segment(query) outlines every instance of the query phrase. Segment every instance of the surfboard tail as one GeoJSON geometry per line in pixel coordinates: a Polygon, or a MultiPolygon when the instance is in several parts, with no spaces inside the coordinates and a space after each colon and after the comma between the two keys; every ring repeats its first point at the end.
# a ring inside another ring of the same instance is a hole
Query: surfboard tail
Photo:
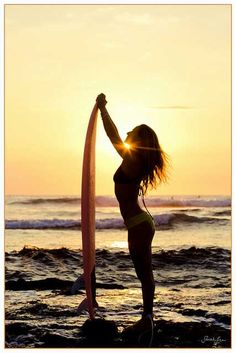
{"type": "Polygon", "coordinates": [[[93,312],[90,311],[92,310],[89,310],[89,302],[87,298],[85,298],[79,305],[77,308],[77,314],[80,315],[81,315],[83,311],[89,311],[90,316],[90,319],[94,319],[95,318],[94,316],[95,308],[96,310],[99,306],[97,302],[98,301],[95,301],[93,309],[93,312]]]}

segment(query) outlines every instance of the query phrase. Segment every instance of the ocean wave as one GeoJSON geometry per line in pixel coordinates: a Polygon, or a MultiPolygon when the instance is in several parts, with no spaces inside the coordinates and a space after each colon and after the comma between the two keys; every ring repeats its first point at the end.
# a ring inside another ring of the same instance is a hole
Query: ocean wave
{"type": "MultiPolygon", "coordinates": [[[[67,219],[69,220],[57,219],[44,219],[40,220],[6,220],[5,225],[5,229],[39,229],[37,230],[48,229],[61,230],[65,229],[72,230],[81,229],[81,220],[73,220],[67,219]]],[[[122,219],[110,219],[106,219],[96,220],[96,229],[121,229],[126,228],[122,219]]]]}
{"type": "Polygon", "coordinates": [[[213,207],[230,207],[231,205],[231,198],[215,199],[195,198],[191,199],[173,198],[168,199],[158,198],[151,198],[146,201],[147,206],[152,207],[208,207],[206,208],[213,207]]]}
{"type": "Polygon", "coordinates": [[[51,204],[59,204],[63,203],[70,204],[76,204],[80,203],[81,199],[77,197],[60,197],[52,198],[54,197],[46,198],[42,198],[30,198],[14,200],[9,201],[9,204],[14,205],[32,205],[51,204]]]}
{"type": "Polygon", "coordinates": [[[157,266],[161,264],[171,265],[182,265],[186,266],[191,265],[195,265],[200,266],[206,268],[216,267],[221,265],[225,266],[225,264],[230,265],[231,254],[230,250],[218,247],[214,247],[198,248],[194,246],[185,249],[173,250],[163,250],[159,252],[153,254],[153,260],[155,265],[157,266]]]}
{"type": "MultiPolygon", "coordinates": [[[[153,248],[153,253],[152,260],[154,275],[158,286],[162,286],[175,289],[183,287],[190,288],[230,288],[231,284],[230,272],[231,258],[231,254],[230,250],[218,247],[213,247],[199,248],[194,246],[184,249],[161,250],[158,248],[153,248]]],[[[67,284],[72,286],[77,277],[83,273],[83,262],[82,249],[74,250],[66,248],[50,249],[31,247],[25,247],[19,251],[12,251],[5,254],[6,271],[5,275],[6,285],[6,289],[19,290],[39,289],[41,290],[65,288],[67,284]],[[16,268],[21,269],[16,272],[16,268]]],[[[127,288],[139,288],[139,284],[136,277],[132,261],[128,252],[103,249],[96,249],[96,272],[97,282],[102,284],[101,288],[117,288],[123,286],[127,288]]]]}
{"type": "Polygon", "coordinates": [[[221,211],[215,212],[212,214],[215,216],[231,216],[231,210],[225,210],[221,211]]]}
{"type": "MultiPolygon", "coordinates": [[[[8,229],[69,229],[81,229],[81,220],[65,219],[38,219],[34,220],[5,220],[5,228],[8,229]]],[[[216,223],[229,222],[229,218],[224,218],[201,216],[195,216],[189,215],[185,213],[180,212],[178,213],[167,213],[155,215],[153,216],[156,226],[172,226],[176,224],[185,223],[207,223],[211,224],[216,223]]],[[[124,221],[120,218],[116,218],[96,219],[96,229],[125,229],[124,221]]]]}
{"type": "Polygon", "coordinates": [[[5,228],[8,229],[39,229],[37,230],[44,229],[80,229],[81,227],[81,223],[82,222],[73,220],[53,219],[41,219],[37,220],[6,220],[5,224],[5,228]]]}
{"type": "MultiPolygon", "coordinates": [[[[152,207],[231,207],[231,197],[197,197],[189,198],[175,196],[169,197],[147,197],[146,202],[147,206],[152,207]]],[[[32,197],[8,200],[8,204],[13,205],[30,205],[53,204],[73,204],[80,205],[81,201],[81,197],[65,197],[44,197],[36,198],[32,197]]],[[[96,196],[96,207],[118,207],[118,202],[114,196],[96,196]]]]}
{"type": "MultiPolygon", "coordinates": [[[[212,262],[219,265],[222,263],[226,263],[230,264],[231,257],[231,253],[229,249],[218,247],[210,247],[200,248],[194,246],[186,248],[167,250],[160,250],[153,247],[153,260],[156,265],[159,263],[170,265],[170,264],[181,265],[195,264],[208,265],[212,262]]],[[[51,256],[49,258],[58,260],[62,259],[73,260],[77,263],[82,257],[82,251],[69,249],[64,247],[56,249],[48,249],[29,246],[26,246],[19,251],[6,252],[6,262],[12,261],[12,257],[23,258],[29,258],[40,261],[43,257],[51,256]]],[[[106,259],[113,262],[116,258],[119,264],[121,259],[123,261],[130,258],[129,254],[123,251],[112,251],[105,249],[96,249],[96,255],[97,259],[106,259]]]]}
{"type": "Polygon", "coordinates": [[[181,223],[208,223],[212,224],[213,223],[218,223],[227,222],[230,220],[226,218],[211,217],[209,216],[195,216],[189,215],[185,213],[165,213],[167,214],[155,215],[154,217],[155,223],[158,225],[171,225],[181,223]]]}

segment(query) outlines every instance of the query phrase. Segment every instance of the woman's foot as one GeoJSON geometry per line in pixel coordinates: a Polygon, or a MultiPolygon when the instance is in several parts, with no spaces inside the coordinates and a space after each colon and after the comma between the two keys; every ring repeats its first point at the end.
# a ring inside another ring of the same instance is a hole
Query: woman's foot
{"type": "Polygon", "coordinates": [[[134,324],[126,328],[123,332],[125,335],[128,334],[136,334],[138,335],[147,331],[152,330],[153,326],[153,319],[152,315],[144,315],[146,316],[142,316],[142,318],[134,324]]]}

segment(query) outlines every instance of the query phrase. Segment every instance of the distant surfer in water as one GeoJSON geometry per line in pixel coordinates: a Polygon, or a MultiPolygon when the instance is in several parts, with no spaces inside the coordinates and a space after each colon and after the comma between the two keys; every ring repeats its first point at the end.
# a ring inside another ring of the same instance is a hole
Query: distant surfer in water
{"type": "Polygon", "coordinates": [[[152,251],[151,247],[152,241],[155,231],[154,221],[151,215],[140,207],[138,200],[140,193],[144,196],[149,186],[154,187],[161,182],[166,181],[166,175],[167,157],[160,145],[156,134],[150,127],[144,124],[138,126],[128,133],[124,143],[121,139],[119,133],[106,108],[106,98],[104,94],[99,94],[96,100],[100,111],[105,131],[117,152],[119,153],[123,160],[121,164],[114,175],[115,189],[115,194],[120,206],[120,211],[128,231],[128,240],[129,250],[135,269],[137,276],[141,282],[143,302],[143,310],[142,319],[127,329],[136,332],[142,332],[150,327],[150,323],[153,319],[153,305],[155,286],[152,269],[152,251]]]}

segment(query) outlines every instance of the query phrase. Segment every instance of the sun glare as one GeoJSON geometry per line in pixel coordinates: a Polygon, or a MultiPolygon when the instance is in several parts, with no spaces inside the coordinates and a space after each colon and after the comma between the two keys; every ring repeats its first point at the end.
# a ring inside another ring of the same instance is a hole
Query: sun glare
{"type": "Polygon", "coordinates": [[[124,144],[126,149],[130,149],[130,145],[129,144],[125,142],[124,144]]]}

